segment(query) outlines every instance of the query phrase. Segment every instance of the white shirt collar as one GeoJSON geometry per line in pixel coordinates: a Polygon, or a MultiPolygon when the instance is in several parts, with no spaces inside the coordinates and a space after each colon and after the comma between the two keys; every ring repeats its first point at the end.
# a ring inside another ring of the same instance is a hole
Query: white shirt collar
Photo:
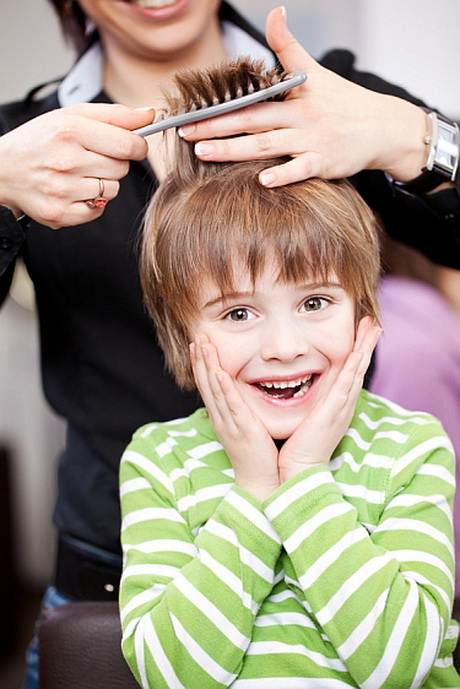
{"type": "MultiPolygon", "coordinates": [[[[103,65],[104,59],[102,47],[100,42],[96,42],[88,49],[76,63],[58,87],[58,100],[60,105],[64,107],[83,102],[90,102],[102,91],[103,77],[103,65]]],[[[269,69],[275,66],[275,62],[272,52],[239,27],[225,20],[222,24],[224,42],[230,59],[236,59],[241,56],[249,56],[254,59],[263,59],[269,69]]]]}

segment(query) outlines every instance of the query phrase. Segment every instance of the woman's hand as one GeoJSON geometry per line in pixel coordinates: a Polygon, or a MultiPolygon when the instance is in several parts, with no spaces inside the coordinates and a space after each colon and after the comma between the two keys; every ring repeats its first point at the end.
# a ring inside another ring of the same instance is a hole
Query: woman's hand
{"type": "Polygon", "coordinates": [[[287,155],[293,157],[289,162],[264,170],[259,178],[262,184],[273,187],[317,176],[328,179],[348,177],[364,169],[379,169],[387,172],[399,181],[407,181],[416,177],[426,162],[427,151],[424,142],[427,122],[425,113],[418,107],[402,99],[374,92],[345,79],[323,67],[308,54],[287,28],[283,8],[276,8],[267,16],[266,39],[286,70],[301,69],[308,74],[307,82],[289,93],[285,101],[258,104],[240,111],[184,128],[185,139],[199,142],[196,146],[196,155],[203,160],[233,160],[264,159],[275,156],[287,155]],[[239,133],[250,135],[226,139],[239,133]]]}
{"type": "Polygon", "coordinates": [[[336,378],[324,396],[317,400],[304,421],[282,447],[279,458],[280,479],[281,483],[308,467],[328,464],[334,450],[346,432],[352,419],[365,374],[370,362],[371,356],[382,330],[373,324],[373,319],[365,317],[359,323],[353,349],[336,378]]]}
{"type": "Polygon", "coordinates": [[[104,198],[110,201],[118,194],[119,180],[127,174],[130,160],[141,160],[147,156],[147,143],[129,130],[151,123],[154,114],[153,110],[132,110],[120,105],[98,104],[82,104],[49,112],[35,118],[0,137],[0,203],[10,208],[17,217],[25,213],[36,221],[55,229],[64,226],[88,222],[103,214],[103,208],[92,208],[85,202],[98,196],[100,192],[99,178],[104,182],[104,198]]]}
{"type": "Polygon", "coordinates": [[[221,367],[216,349],[204,334],[198,334],[190,347],[191,359],[195,380],[216,433],[226,452],[235,471],[235,483],[261,500],[269,496],[279,485],[278,468],[277,464],[278,454],[275,444],[260,421],[251,411],[242,399],[231,378],[221,367]]]}

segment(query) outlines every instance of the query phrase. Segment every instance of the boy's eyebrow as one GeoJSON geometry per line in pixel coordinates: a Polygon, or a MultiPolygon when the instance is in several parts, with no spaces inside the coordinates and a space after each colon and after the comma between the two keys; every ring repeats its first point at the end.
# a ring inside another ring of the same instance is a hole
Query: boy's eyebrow
{"type": "MultiPolygon", "coordinates": [[[[252,297],[255,291],[240,291],[230,292],[210,300],[204,304],[202,308],[206,308],[211,307],[217,304],[224,304],[227,302],[252,297]]],[[[323,282],[302,283],[296,284],[296,288],[301,290],[305,289],[310,290],[310,289],[335,288],[344,289],[341,283],[334,281],[321,281],[323,282]]]]}

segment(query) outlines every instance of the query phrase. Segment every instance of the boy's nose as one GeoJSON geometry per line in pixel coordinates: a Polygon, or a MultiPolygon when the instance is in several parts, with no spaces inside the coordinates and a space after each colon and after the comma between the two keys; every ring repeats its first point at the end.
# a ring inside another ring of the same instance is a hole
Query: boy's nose
{"type": "Polygon", "coordinates": [[[296,333],[295,328],[290,324],[284,324],[284,325],[265,333],[260,351],[262,359],[267,360],[276,360],[287,363],[307,353],[308,346],[304,338],[300,338],[296,333]]]}

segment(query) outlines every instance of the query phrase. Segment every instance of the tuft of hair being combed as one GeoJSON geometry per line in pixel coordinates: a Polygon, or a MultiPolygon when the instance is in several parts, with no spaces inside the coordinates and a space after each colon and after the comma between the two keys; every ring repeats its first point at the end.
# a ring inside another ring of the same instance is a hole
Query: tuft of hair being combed
{"type": "MultiPolygon", "coordinates": [[[[173,80],[179,96],[175,97],[170,94],[165,94],[171,114],[174,115],[207,107],[230,101],[262,90],[279,83],[285,79],[288,74],[277,69],[266,69],[262,60],[252,60],[246,56],[225,65],[225,69],[220,66],[207,68],[199,71],[188,69],[182,70],[176,73],[173,80]]],[[[284,100],[286,93],[282,93],[268,100],[284,100]]]]}

